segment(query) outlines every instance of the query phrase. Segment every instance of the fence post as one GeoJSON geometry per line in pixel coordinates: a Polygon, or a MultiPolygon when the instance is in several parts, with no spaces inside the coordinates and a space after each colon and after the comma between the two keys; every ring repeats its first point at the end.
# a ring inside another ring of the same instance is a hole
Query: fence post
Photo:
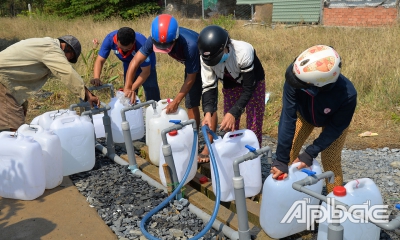
{"type": "Polygon", "coordinates": [[[398,0],[396,0],[395,5],[397,12],[397,19],[396,20],[398,21],[400,15],[399,12],[399,3],[400,1],[398,0]]]}
{"type": "Polygon", "coordinates": [[[32,14],[31,13],[32,11],[31,6],[32,5],[28,4],[28,9],[29,13],[27,14],[29,14],[29,18],[31,18],[32,14]]]}
{"type": "Polygon", "coordinates": [[[324,0],[321,0],[320,16],[319,23],[322,27],[323,24],[323,19],[324,5],[324,0]]]}
{"type": "Polygon", "coordinates": [[[204,15],[204,0],[202,0],[202,17],[203,21],[205,16],[204,15]]]}

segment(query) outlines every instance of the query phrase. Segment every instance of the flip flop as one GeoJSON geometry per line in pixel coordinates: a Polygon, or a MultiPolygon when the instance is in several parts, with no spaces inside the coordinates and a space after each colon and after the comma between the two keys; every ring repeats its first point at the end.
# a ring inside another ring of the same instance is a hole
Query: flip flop
{"type": "Polygon", "coordinates": [[[201,163],[206,163],[210,161],[209,155],[208,154],[204,154],[200,153],[199,155],[198,153],[198,162],[201,163]]]}

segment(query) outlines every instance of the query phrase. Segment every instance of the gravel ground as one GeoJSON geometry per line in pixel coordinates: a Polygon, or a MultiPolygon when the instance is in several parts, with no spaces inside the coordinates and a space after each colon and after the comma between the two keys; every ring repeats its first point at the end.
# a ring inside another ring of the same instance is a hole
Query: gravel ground
{"type": "MultiPolygon", "coordinates": [[[[140,228],[141,219],[148,214],[151,210],[159,205],[168,196],[164,191],[150,185],[139,176],[132,174],[126,166],[122,166],[115,163],[100,153],[96,152],[96,163],[94,168],[90,171],[80,173],[72,175],[71,178],[76,187],[87,199],[88,204],[96,209],[99,215],[115,234],[120,239],[147,239],[143,235],[140,228]]],[[[204,229],[207,223],[203,223],[203,221],[194,214],[190,212],[188,207],[189,203],[185,198],[180,201],[175,200],[168,204],[160,211],[152,216],[146,225],[146,229],[152,236],[163,240],[186,239],[194,237],[204,229]]],[[[211,228],[200,240],[204,239],[216,239],[224,235],[211,228]]],[[[116,153],[119,155],[127,153],[121,148],[116,145],[116,153]]]]}
{"type": "MultiPolygon", "coordinates": [[[[152,209],[164,200],[168,196],[158,189],[149,185],[139,177],[132,174],[124,167],[117,165],[102,154],[96,152],[96,167],[90,171],[70,176],[78,189],[87,199],[89,205],[96,208],[99,214],[105,222],[115,233],[119,239],[145,239],[140,230],[140,220],[152,209]]],[[[393,215],[399,214],[399,210],[394,210],[394,205],[400,202],[400,149],[381,148],[383,149],[374,149],[356,150],[344,149],[342,153],[342,165],[345,183],[354,179],[367,177],[372,179],[380,189],[385,204],[389,205],[389,212],[393,215]]],[[[194,214],[187,209],[187,201],[182,202],[174,201],[152,217],[146,226],[150,234],[160,239],[186,239],[191,238],[201,231],[206,224],[194,214]]],[[[285,238],[285,240],[298,239],[317,239],[316,231],[306,232],[285,238]]],[[[261,158],[263,183],[269,174],[270,167],[265,156],[261,158]]],[[[393,232],[386,232],[382,230],[380,240],[400,240],[400,236],[393,232]]],[[[270,146],[274,154],[276,147],[276,140],[267,136],[263,136],[263,146],[270,146]]],[[[202,239],[217,239],[223,236],[215,230],[210,230],[202,239]]],[[[124,149],[115,146],[117,155],[125,154],[124,149]]],[[[200,132],[199,136],[200,148],[205,144],[200,132]]]]}

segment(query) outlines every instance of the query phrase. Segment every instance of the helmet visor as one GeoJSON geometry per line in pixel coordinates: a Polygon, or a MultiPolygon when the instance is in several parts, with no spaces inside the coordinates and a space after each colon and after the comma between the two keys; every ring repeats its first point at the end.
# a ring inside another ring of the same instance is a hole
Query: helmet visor
{"type": "Polygon", "coordinates": [[[219,53],[212,55],[214,56],[206,56],[202,55],[202,59],[204,63],[208,66],[213,66],[217,65],[220,61],[224,53],[223,49],[222,51],[218,52],[219,53]]]}
{"type": "Polygon", "coordinates": [[[173,47],[173,45],[175,41],[174,41],[167,43],[162,43],[158,42],[153,39],[152,38],[153,46],[153,50],[156,52],[167,53],[171,51],[173,47]]]}

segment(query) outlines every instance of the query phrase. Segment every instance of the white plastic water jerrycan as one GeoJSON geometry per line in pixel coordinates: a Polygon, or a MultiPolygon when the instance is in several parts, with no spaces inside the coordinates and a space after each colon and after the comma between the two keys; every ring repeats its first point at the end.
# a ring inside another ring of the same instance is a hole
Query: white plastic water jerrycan
{"type": "Polygon", "coordinates": [[[100,113],[98,114],[92,115],[93,123],[95,130],[95,134],[96,138],[101,138],[105,137],[105,131],[103,121],[104,113],[100,113]]]}
{"type": "Polygon", "coordinates": [[[58,109],[60,110],[55,110],[43,113],[43,114],[38,117],[37,122],[38,123],[34,123],[32,120],[32,124],[35,124],[39,125],[44,129],[49,129],[50,127],[50,126],[55,119],[65,117],[71,115],[77,115],[76,112],[77,111],[71,111],[68,109],[58,109]]]}
{"type": "MultiPolygon", "coordinates": [[[[197,171],[197,143],[195,147],[196,148],[193,163],[190,167],[189,165],[193,144],[193,139],[194,135],[192,125],[187,125],[179,130],[173,130],[167,134],[167,140],[168,144],[170,144],[175,165],[177,176],[180,183],[188,167],[191,169],[185,183],[186,184],[192,180],[195,176],[197,171]]],[[[159,171],[160,179],[163,185],[167,188],[167,184],[164,171],[162,166],[165,162],[165,159],[162,150],[163,143],[161,143],[160,150],[160,162],[159,171]]]]}
{"type": "MultiPolygon", "coordinates": [[[[353,207],[359,213],[370,218],[379,217],[378,215],[386,212],[387,208],[383,208],[383,200],[379,189],[371,179],[367,178],[363,178],[361,179],[353,180],[349,182],[344,186],[338,186],[334,187],[333,191],[326,196],[331,199],[329,201],[337,200],[353,207]]],[[[362,222],[360,217],[339,210],[343,216],[340,220],[340,222],[344,229],[344,240],[362,240],[366,239],[371,240],[376,240],[380,239],[380,228],[372,223],[364,221],[362,222]]],[[[324,201],[321,206],[321,211],[327,214],[328,218],[320,224],[319,222],[318,233],[318,240],[323,240],[328,239],[327,232],[329,223],[332,222],[332,207],[328,206],[324,201]]]]}
{"type": "MultiPolygon", "coordinates": [[[[307,205],[319,206],[319,200],[301,192],[297,191],[292,188],[292,184],[307,177],[308,175],[300,170],[297,169],[300,163],[296,163],[289,166],[288,176],[285,180],[278,176],[278,179],[273,179],[271,173],[266,179],[263,186],[261,207],[260,210],[260,224],[264,231],[272,238],[283,238],[298,233],[307,229],[311,224],[310,222],[308,227],[306,221],[301,222],[302,219],[296,219],[296,217],[301,217],[301,211],[305,212],[307,205]],[[298,212],[291,213],[289,209],[296,210],[298,212]]],[[[320,180],[318,183],[305,187],[319,194],[322,192],[323,183],[320,180]]],[[[321,174],[321,168],[318,162],[314,158],[312,167],[306,169],[313,171],[316,174],[321,174]]]]}
{"type": "Polygon", "coordinates": [[[18,134],[22,134],[25,136],[30,136],[36,141],[40,144],[43,154],[44,163],[45,167],[46,183],[45,189],[50,189],[54,188],[61,184],[63,179],[62,160],[62,152],[61,143],[59,137],[50,130],[44,130],[41,126],[37,125],[32,125],[22,124],[18,129],[18,134]]]}
{"type": "Polygon", "coordinates": [[[0,135],[0,196],[6,198],[10,198],[24,200],[32,200],[40,196],[44,193],[46,183],[45,174],[45,169],[42,151],[40,144],[31,137],[29,136],[26,137],[21,134],[14,135],[14,132],[2,131],[0,135]]]}
{"type": "Polygon", "coordinates": [[[95,161],[95,151],[94,128],[93,124],[88,116],[79,116],[75,115],[57,119],[51,124],[50,129],[60,138],[62,150],[63,172],[63,176],[66,176],[81,172],[90,170],[94,167],[95,161]]]}
{"type": "MultiPolygon", "coordinates": [[[[216,162],[219,176],[221,193],[221,201],[227,202],[235,200],[233,181],[234,174],[233,165],[234,160],[248,153],[250,151],[244,146],[247,145],[259,150],[259,144],[256,136],[253,131],[246,129],[226,133],[223,138],[220,137],[212,143],[212,148],[216,162]]],[[[257,195],[260,191],[262,186],[261,165],[261,156],[257,157],[257,158],[243,162],[239,166],[240,174],[244,179],[245,197],[251,197],[257,195]]],[[[213,170],[214,167],[211,163],[211,173],[212,183],[215,183],[215,178],[213,170]]],[[[214,194],[216,194],[216,188],[215,184],[212,184],[214,194]]]]}
{"type": "MultiPolygon", "coordinates": [[[[129,106],[122,102],[120,100],[118,97],[113,97],[108,105],[112,108],[107,112],[111,118],[111,125],[113,140],[116,143],[124,143],[124,138],[122,129],[121,125],[122,121],[121,110],[126,107],[129,106]]],[[[132,110],[125,112],[126,119],[129,123],[132,140],[141,139],[144,135],[144,128],[143,111],[142,107],[136,110],[132,110]]],[[[140,103],[138,96],[137,99],[137,103],[140,103]]],[[[102,120],[101,121],[101,125],[103,125],[102,120]]],[[[117,91],[117,96],[119,95],[117,91]]]]}
{"type": "Polygon", "coordinates": [[[159,100],[156,104],[156,113],[155,113],[153,108],[152,105],[148,106],[146,109],[145,117],[146,133],[146,145],[149,145],[149,138],[147,137],[147,133],[149,133],[149,126],[150,120],[153,116],[158,117],[161,112],[168,104],[171,100],[169,99],[161,99],[163,100],[159,100]]]}
{"type": "Polygon", "coordinates": [[[146,129],[148,125],[148,132],[146,132],[146,138],[149,154],[149,158],[153,165],[159,166],[160,156],[160,145],[162,141],[161,136],[161,131],[175,124],[168,121],[173,120],[179,120],[183,121],[188,120],[188,116],[186,111],[182,108],[178,107],[178,110],[174,113],[170,114],[166,114],[166,110],[163,110],[150,118],[149,122],[146,126],[146,129]]]}
{"type": "Polygon", "coordinates": [[[37,115],[39,116],[34,117],[31,122],[30,124],[33,125],[39,125],[39,119],[41,115],[37,115]]]}

